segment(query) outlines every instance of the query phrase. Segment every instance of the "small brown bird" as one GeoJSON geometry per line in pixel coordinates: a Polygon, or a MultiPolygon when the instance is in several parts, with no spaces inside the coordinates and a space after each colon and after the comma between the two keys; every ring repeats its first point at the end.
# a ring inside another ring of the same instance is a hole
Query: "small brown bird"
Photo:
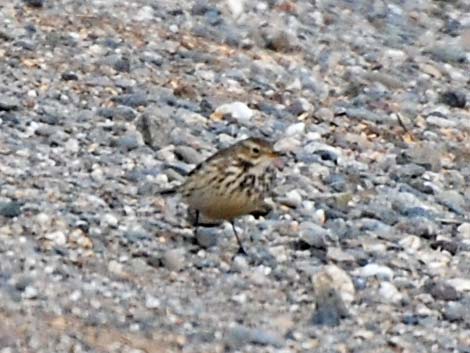
{"type": "Polygon", "coordinates": [[[219,151],[195,167],[188,175],[184,183],[175,188],[161,192],[161,194],[167,194],[180,193],[190,208],[196,211],[196,218],[195,225],[198,226],[200,214],[212,220],[225,220],[230,221],[239,246],[239,253],[246,254],[234,225],[234,219],[243,215],[266,212],[266,205],[264,200],[273,186],[275,175],[275,167],[282,167],[281,153],[274,151],[271,143],[263,139],[253,137],[241,141],[229,147],[219,151]]]}

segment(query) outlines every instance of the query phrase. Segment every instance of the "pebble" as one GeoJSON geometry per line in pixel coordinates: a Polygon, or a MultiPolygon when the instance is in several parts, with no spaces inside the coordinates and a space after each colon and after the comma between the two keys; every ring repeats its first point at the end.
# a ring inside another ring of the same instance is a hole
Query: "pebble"
{"type": "Polygon", "coordinates": [[[328,236],[328,231],[320,226],[317,225],[311,222],[304,222],[300,224],[300,234],[299,232],[300,239],[310,246],[316,248],[322,249],[326,248],[326,240],[328,236]]]}
{"type": "Polygon", "coordinates": [[[142,145],[142,144],[137,134],[133,133],[128,133],[116,140],[116,145],[122,150],[127,152],[135,149],[142,145]]]}
{"type": "Polygon", "coordinates": [[[126,276],[125,275],[124,265],[118,261],[112,260],[108,263],[108,268],[109,272],[115,275],[122,277],[126,276]]]}
{"type": "Polygon", "coordinates": [[[380,286],[378,291],[379,297],[382,302],[388,303],[397,304],[401,302],[403,298],[403,296],[398,290],[392,283],[387,281],[380,282],[380,286]]]}
{"type": "Polygon", "coordinates": [[[225,338],[227,343],[232,346],[238,347],[250,343],[265,346],[272,346],[276,348],[282,348],[285,344],[284,339],[280,335],[275,332],[258,328],[252,328],[245,326],[240,325],[236,325],[230,329],[225,338]]]}
{"type": "Polygon", "coordinates": [[[194,164],[198,164],[204,160],[203,156],[193,148],[188,146],[184,146],[180,145],[181,146],[176,146],[174,152],[176,156],[182,159],[185,163],[194,164]]]}
{"type": "Polygon", "coordinates": [[[21,208],[24,204],[19,202],[13,201],[10,202],[0,202],[0,216],[11,218],[17,217],[21,215],[21,208]]]}
{"type": "Polygon", "coordinates": [[[293,124],[287,127],[287,128],[285,131],[285,135],[288,136],[293,136],[301,134],[305,132],[305,123],[301,122],[299,123],[293,124]]]}
{"type": "Polygon", "coordinates": [[[123,94],[113,97],[112,100],[122,105],[134,108],[141,106],[145,106],[148,104],[149,100],[147,96],[145,94],[141,93],[134,93],[132,94],[123,94]]]}
{"type": "Polygon", "coordinates": [[[228,115],[237,121],[241,123],[246,123],[250,121],[254,114],[253,110],[248,107],[245,103],[241,102],[235,102],[231,103],[224,104],[216,108],[215,113],[222,114],[222,117],[228,115]]]}
{"type": "Polygon", "coordinates": [[[465,292],[470,291],[470,279],[466,278],[455,278],[451,279],[447,279],[446,283],[451,286],[458,292],[465,292]]]}
{"type": "Polygon", "coordinates": [[[65,149],[70,152],[72,153],[76,153],[78,152],[80,148],[78,140],[77,140],[73,138],[69,138],[64,145],[65,149]]]}
{"type": "Polygon", "coordinates": [[[440,202],[446,206],[452,211],[457,213],[458,214],[464,214],[465,212],[465,200],[464,198],[458,191],[454,190],[445,190],[440,193],[437,197],[440,202]]]}
{"type": "Polygon", "coordinates": [[[55,232],[49,233],[45,235],[45,238],[53,242],[58,245],[65,245],[67,242],[67,238],[63,231],[57,231],[55,232]]]}
{"type": "MultiPolygon", "coordinates": [[[[312,105],[307,99],[303,98],[296,98],[290,105],[287,110],[295,116],[298,116],[306,112],[311,112],[313,111],[313,107],[312,105]]],[[[304,123],[304,127],[305,129],[305,125],[304,123]]],[[[285,134],[289,135],[288,133],[285,134]]]]}
{"type": "Polygon", "coordinates": [[[443,282],[440,282],[436,283],[432,283],[430,287],[430,293],[435,299],[439,300],[450,301],[454,301],[459,300],[460,296],[456,289],[452,286],[449,284],[443,282]]]}
{"type": "Polygon", "coordinates": [[[176,249],[173,249],[165,251],[162,258],[162,262],[165,267],[169,270],[171,271],[178,272],[182,270],[186,265],[185,257],[185,253],[184,249],[180,248],[176,249]]]}
{"type": "Polygon", "coordinates": [[[461,223],[463,224],[459,225],[457,229],[459,237],[463,239],[470,239],[470,223],[461,223]]]}
{"type": "Polygon", "coordinates": [[[468,322],[470,319],[470,312],[467,307],[460,303],[456,302],[450,302],[444,310],[443,313],[444,319],[449,321],[451,322],[462,321],[466,319],[468,322]]]}
{"type": "Polygon", "coordinates": [[[35,299],[37,298],[39,293],[37,289],[34,287],[30,285],[28,285],[23,292],[22,297],[26,299],[35,299]]]}
{"type": "Polygon", "coordinates": [[[161,303],[159,299],[153,296],[149,295],[148,295],[145,300],[145,304],[146,308],[151,309],[156,309],[160,307],[161,305],[161,303]]]}
{"type": "Polygon", "coordinates": [[[218,236],[220,236],[217,230],[213,228],[199,227],[196,237],[197,242],[201,247],[205,248],[209,248],[217,245],[218,236]]]}
{"type": "Polygon", "coordinates": [[[374,263],[370,263],[354,271],[354,274],[358,276],[365,277],[376,277],[380,279],[385,281],[389,281],[393,279],[394,275],[394,272],[390,267],[374,263]]]}
{"type": "Polygon", "coordinates": [[[440,98],[441,102],[451,107],[460,108],[465,108],[467,101],[465,93],[456,91],[446,91],[442,93],[441,92],[440,98]]]}
{"type": "Polygon", "coordinates": [[[19,109],[20,105],[20,104],[19,100],[13,97],[9,97],[3,96],[0,95],[0,111],[10,111],[19,109]]]}
{"type": "Polygon", "coordinates": [[[283,197],[279,197],[278,200],[281,203],[289,207],[293,208],[297,208],[301,206],[302,202],[302,197],[299,191],[295,189],[290,191],[283,197]]]}

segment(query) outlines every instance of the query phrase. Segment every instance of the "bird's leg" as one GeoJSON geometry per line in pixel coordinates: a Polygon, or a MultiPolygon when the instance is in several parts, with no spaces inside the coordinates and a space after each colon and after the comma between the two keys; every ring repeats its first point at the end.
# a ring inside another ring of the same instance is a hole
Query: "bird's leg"
{"type": "Polygon", "coordinates": [[[196,210],[194,223],[193,226],[195,227],[194,236],[197,237],[198,228],[199,224],[199,219],[200,213],[199,215],[199,210],[196,210]]]}
{"type": "Polygon", "coordinates": [[[232,228],[236,238],[239,246],[238,253],[243,255],[247,255],[247,253],[244,248],[238,235],[236,231],[236,230],[235,226],[234,221],[231,221],[232,228]]]}

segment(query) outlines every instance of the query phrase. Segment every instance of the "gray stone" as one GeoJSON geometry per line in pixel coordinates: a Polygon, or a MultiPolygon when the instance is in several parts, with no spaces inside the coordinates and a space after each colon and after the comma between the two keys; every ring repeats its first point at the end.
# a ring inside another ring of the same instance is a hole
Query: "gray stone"
{"type": "Polygon", "coordinates": [[[4,217],[12,218],[17,217],[21,214],[21,208],[23,205],[23,203],[14,201],[10,201],[12,202],[0,202],[0,215],[4,217]]]}
{"type": "Polygon", "coordinates": [[[217,229],[204,227],[199,227],[197,233],[196,238],[197,242],[201,247],[205,248],[209,248],[217,245],[217,239],[219,235],[217,229]]]}
{"type": "Polygon", "coordinates": [[[123,94],[113,97],[112,100],[120,104],[134,108],[141,106],[145,106],[149,103],[149,99],[147,95],[143,93],[134,93],[130,94],[123,94]]]}
{"type": "Polygon", "coordinates": [[[184,249],[180,248],[176,249],[174,249],[165,251],[162,258],[162,262],[165,267],[169,270],[171,271],[178,272],[182,270],[185,266],[185,253],[184,249]]]}
{"type": "Polygon", "coordinates": [[[0,97],[0,111],[10,111],[19,109],[20,105],[20,103],[18,99],[13,97],[1,96],[0,97]]]}
{"type": "Polygon", "coordinates": [[[175,154],[185,162],[191,164],[198,164],[203,161],[203,159],[202,155],[193,148],[188,146],[181,145],[176,147],[175,148],[175,154]]]}
{"type": "Polygon", "coordinates": [[[241,346],[248,343],[256,344],[264,346],[272,346],[276,348],[281,348],[285,345],[284,339],[275,332],[257,328],[252,328],[240,325],[237,325],[229,330],[225,338],[228,344],[232,345],[236,347],[241,346]]]}

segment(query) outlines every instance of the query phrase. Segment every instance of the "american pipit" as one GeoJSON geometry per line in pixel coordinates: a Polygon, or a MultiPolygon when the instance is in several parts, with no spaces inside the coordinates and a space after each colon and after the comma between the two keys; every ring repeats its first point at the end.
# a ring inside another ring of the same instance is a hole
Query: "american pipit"
{"type": "Polygon", "coordinates": [[[234,219],[243,215],[266,212],[267,208],[264,200],[268,195],[273,185],[275,176],[275,167],[279,167],[282,163],[280,152],[274,151],[272,144],[264,139],[252,137],[241,141],[227,148],[220,150],[194,168],[188,175],[184,183],[175,188],[161,192],[161,194],[171,194],[176,193],[181,194],[188,207],[196,211],[196,228],[199,222],[200,215],[212,220],[226,220],[230,222],[237,240],[240,253],[246,253],[234,226],[234,219]]]}

